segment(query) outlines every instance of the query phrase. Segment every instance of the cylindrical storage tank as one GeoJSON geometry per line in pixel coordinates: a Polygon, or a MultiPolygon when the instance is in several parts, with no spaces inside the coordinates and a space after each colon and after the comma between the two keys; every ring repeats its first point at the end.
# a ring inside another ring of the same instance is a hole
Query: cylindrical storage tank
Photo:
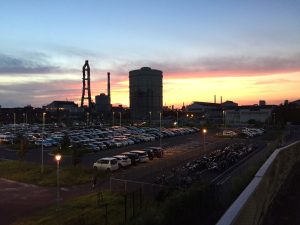
{"type": "Polygon", "coordinates": [[[134,120],[148,120],[151,115],[151,119],[159,119],[159,113],[162,112],[163,94],[163,88],[162,83],[163,75],[162,71],[153,69],[149,67],[143,67],[138,70],[134,70],[129,72],[129,78],[130,100],[130,108],[131,118],[134,120]]]}

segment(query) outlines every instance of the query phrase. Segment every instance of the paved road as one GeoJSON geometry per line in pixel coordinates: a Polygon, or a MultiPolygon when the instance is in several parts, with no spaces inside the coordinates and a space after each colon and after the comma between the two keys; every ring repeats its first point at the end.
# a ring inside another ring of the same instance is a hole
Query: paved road
{"type": "MultiPolygon", "coordinates": [[[[23,217],[30,215],[36,211],[49,206],[56,203],[56,188],[47,188],[29,184],[22,183],[0,178],[0,222],[1,225],[7,225],[12,223],[23,217]]],[[[61,196],[60,202],[72,197],[84,194],[90,193],[91,191],[90,185],[83,185],[69,188],[60,188],[61,196]]]]}

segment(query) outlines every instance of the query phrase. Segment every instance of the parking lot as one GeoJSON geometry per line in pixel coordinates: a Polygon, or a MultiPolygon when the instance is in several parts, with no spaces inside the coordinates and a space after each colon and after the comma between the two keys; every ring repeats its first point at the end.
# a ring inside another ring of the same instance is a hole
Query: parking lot
{"type": "MultiPolygon", "coordinates": [[[[204,145],[203,133],[195,128],[178,128],[162,129],[162,136],[158,128],[113,127],[108,129],[83,128],[81,129],[67,129],[59,131],[52,128],[46,129],[45,136],[48,137],[68,135],[72,144],[77,144],[86,145],[84,140],[88,140],[92,143],[101,141],[104,145],[105,140],[117,143],[127,143],[120,146],[115,145],[111,147],[107,144],[106,149],[98,150],[94,150],[90,147],[91,152],[80,159],[82,164],[92,167],[97,160],[103,158],[111,157],[135,150],[143,150],[150,147],[157,147],[161,146],[164,150],[164,157],[160,158],[154,157],[153,159],[143,163],[139,163],[135,166],[129,166],[125,168],[120,168],[116,171],[112,173],[112,177],[119,179],[123,179],[155,183],[163,176],[168,176],[173,173],[175,169],[179,171],[178,167],[185,165],[187,168],[192,167],[210,170],[220,170],[224,169],[252,150],[256,146],[250,145],[256,140],[237,137],[231,138],[221,138],[217,135],[215,130],[209,130],[206,136],[204,145]],[[234,147],[235,151],[231,151],[230,148],[226,150],[226,146],[241,146],[240,150],[234,147]],[[142,137],[143,141],[133,142],[138,137],[142,137]],[[241,144],[243,140],[247,140],[247,147],[245,143],[241,144]],[[131,145],[127,140],[132,140],[131,145]]],[[[26,160],[39,163],[41,159],[41,146],[37,149],[33,149],[29,151],[26,156],[26,160]]],[[[12,159],[16,159],[16,153],[11,151],[6,151],[5,147],[0,145],[1,158],[12,159]]],[[[50,164],[55,163],[51,154],[46,150],[56,148],[54,147],[45,148],[44,157],[44,162],[50,164]]],[[[70,156],[63,156],[62,165],[70,164],[72,160],[70,156]]]]}

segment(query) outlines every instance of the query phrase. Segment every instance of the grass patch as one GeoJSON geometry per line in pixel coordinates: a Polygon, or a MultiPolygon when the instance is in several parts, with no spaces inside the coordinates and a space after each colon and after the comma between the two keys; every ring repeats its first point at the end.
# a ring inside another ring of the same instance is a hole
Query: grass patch
{"type": "MultiPolygon", "coordinates": [[[[71,148],[66,150],[61,150],[57,148],[53,149],[51,152],[51,154],[55,154],[60,153],[61,155],[72,156],[73,152],[71,148]]],[[[82,147],[78,148],[78,146],[76,149],[81,155],[82,156],[89,153],[92,153],[92,151],[86,148],[82,147]]]]}
{"type": "Polygon", "coordinates": [[[96,224],[103,225],[105,224],[105,207],[101,207],[98,205],[108,204],[108,218],[108,224],[112,224],[116,225],[124,223],[123,210],[124,205],[122,196],[104,192],[102,201],[100,201],[96,193],[75,198],[64,203],[60,207],[57,212],[54,206],[39,212],[35,215],[18,222],[14,223],[14,225],[55,225],[59,224],[70,225],[92,225],[96,224]]]}
{"type": "Polygon", "coordinates": [[[270,141],[275,140],[281,137],[283,133],[283,130],[281,129],[271,129],[273,130],[269,130],[263,135],[262,139],[266,141],[270,141]]]}
{"type": "MultiPolygon", "coordinates": [[[[56,186],[56,165],[44,165],[44,175],[41,174],[41,168],[40,164],[31,163],[20,161],[0,161],[0,177],[12,180],[43,186],[56,186]]],[[[62,165],[60,169],[60,182],[61,186],[69,186],[82,184],[91,182],[93,175],[93,169],[89,167],[79,166],[64,166],[62,165]]],[[[104,172],[98,172],[98,177],[101,178],[108,176],[108,174],[104,172]]]]}
{"type": "MultiPolygon", "coordinates": [[[[14,150],[16,151],[20,149],[20,145],[19,143],[16,143],[12,144],[6,144],[5,146],[10,149],[13,150],[14,150]]],[[[28,146],[28,150],[41,148],[41,146],[36,145],[33,143],[29,143],[28,146]]]]}

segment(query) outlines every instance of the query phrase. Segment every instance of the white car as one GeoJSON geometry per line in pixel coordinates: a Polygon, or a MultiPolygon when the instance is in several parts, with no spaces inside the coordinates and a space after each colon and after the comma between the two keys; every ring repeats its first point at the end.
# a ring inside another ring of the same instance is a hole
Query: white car
{"type": "Polygon", "coordinates": [[[107,158],[102,158],[97,160],[93,165],[93,168],[99,170],[110,171],[114,171],[119,169],[119,167],[117,159],[112,157],[105,157],[107,158]]]}
{"type": "Polygon", "coordinates": [[[116,158],[118,162],[119,167],[126,167],[131,165],[131,159],[124,155],[115,155],[117,156],[113,156],[113,158],[116,158]]]}

